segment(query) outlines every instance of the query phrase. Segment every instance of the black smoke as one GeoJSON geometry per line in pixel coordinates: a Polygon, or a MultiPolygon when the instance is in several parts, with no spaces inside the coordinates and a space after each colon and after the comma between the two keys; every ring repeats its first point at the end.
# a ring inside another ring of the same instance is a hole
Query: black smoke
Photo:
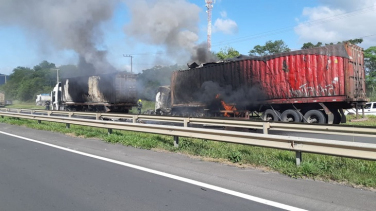
{"type": "Polygon", "coordinates": [[[207,105],[210,105],[219,100],[223,100],[228,104],[235,104],[238,109],[248,109],[257,106],[260,101],[264,100],[266,96],[259,86],[256,85],[252,86],[242,86],[236,89],[235,89],[230,85],[221,86],[217,83],[212,81],[207,81],[202,84],[199,92],[195,93],[194,96],[201,102],[207,105]]]}

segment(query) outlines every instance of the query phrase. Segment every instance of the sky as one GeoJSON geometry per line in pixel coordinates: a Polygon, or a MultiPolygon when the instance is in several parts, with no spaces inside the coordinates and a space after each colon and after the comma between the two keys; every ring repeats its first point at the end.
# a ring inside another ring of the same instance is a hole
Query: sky
{"type": "MultiPolygon", "coordinates": [[[[84,0],[80,1],[68,0],[52,3],[48,0],[0,0],[0,74],[11,74],[13,69],[19,66],[32,67],[45,60],[57,65],[78,64],[80,57],[98,68],[113,68],[122,71],[131,69],[131,55],[133,72],[137,73],[157,65],[184,64],[203,56],[195,51],[201,44],[205,45],[207,38],[207,14],[204,0],[137,0],[84,0]]],[[[216,0],[212,12],[212,52],[231,47],[246,55],[256,45],[264,45],[267,41],[283,40],[291,50],[299,50],[305,42],[320,42],[327,43],[359,38],[363,38],[364,42],[359,46],[366,48],[376,45],[376,0],[312,0],[308,1],[294,0],[270,0],[266,1],[246,0],[216,0]]]]}

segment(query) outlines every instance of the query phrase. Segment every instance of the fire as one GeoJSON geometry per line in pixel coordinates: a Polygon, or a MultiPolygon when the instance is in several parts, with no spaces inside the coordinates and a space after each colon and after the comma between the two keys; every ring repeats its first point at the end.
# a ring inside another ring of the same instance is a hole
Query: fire
{"type": "MultiPolygon", "coordinates": [[[[235,111],[237,110],[235,106],[236,105],[230,105],[225,103],[225,101],[221,100],[221,103],[225,110],[224,116],[227,117],[231,117],[228,113],[228,111],[235,111]]],[[[217,94],[216,97],[216,99],[219,99],[220,95],[221,94],[217,94]]],[[[238,112],[234,112],[234,116],[239,114],[238,113],[238,112]]]]}

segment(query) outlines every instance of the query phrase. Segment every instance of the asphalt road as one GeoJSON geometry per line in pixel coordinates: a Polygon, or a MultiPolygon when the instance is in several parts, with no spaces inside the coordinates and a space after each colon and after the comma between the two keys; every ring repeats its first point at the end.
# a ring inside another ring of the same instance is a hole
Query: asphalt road
{"type": "Polygon", "coordinates": [[[181,154],[139,149],[113,144],[108,144],[96,139],[86,139],[0,123],[0,210],[44,210],[222,210],[274,210],[278,208],[253,201],[237,197],[199,185],[198,186],[141,171],[55,148],[2,135],[5,132],[38,140],[44,143],[51,144],[80,152],[99,156],[159,171],[224,188],[265,200],[269,203],[278,203],[308,210],[333,210],[346,211],[359,210],[374,211],[376,206],[376,192],[333,183],[303,179],[294,179],[277,173],[249,167],[238,167],[230,165],[205,161],[181,154]]]}
{"type": "Polygon", "coordinates": [[[231,210],[280,210],[273,207],[208,189],[134,169],[76,154],[47,146],[0,134],[0,198],[1,210],[28,210],[32,211],[69,210],[89,211],[98,210],[169,210],[173,211],[180,210],[204,210],[208,211],[231,210]]]}

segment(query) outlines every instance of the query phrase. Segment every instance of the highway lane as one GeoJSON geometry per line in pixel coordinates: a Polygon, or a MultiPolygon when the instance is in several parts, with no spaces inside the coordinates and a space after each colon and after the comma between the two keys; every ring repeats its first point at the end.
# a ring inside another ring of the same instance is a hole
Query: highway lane
{"type": "Polygon", "coordinates": [[[216,211],[223,210],[280,210],[280,209],[212,190],[130,168],[80,155],[47,146],[0,134],[0,198],[1,210],[33,210],[37,211],[48,210],[144,210],[210,210],[216,211]]]}
{"type": "Polygon", "coordinates": [[[244,166],[246,168],[240,168],[225,164],[204,161],[199,158],[195,158],[177,153],[169,153],[152,150],[144,150],[131,147],[127,147],[116,144],[109,144],[96,139],[86,139],[45,131],[36,130],[28,128],[4,124],[0,123],[0,133],[3,131],[25,137],[36,139],[48,143],[120,161],[168,173],[214,185],[280,203],[309,210],[326,210],[330,211],[335,210],[347,211],[362,210],[373,211],[376,206],[375,192],[350,187],[334,183],[317,181],[306,179],[295,179],[273,172],[267,170],[244,166]]]}

